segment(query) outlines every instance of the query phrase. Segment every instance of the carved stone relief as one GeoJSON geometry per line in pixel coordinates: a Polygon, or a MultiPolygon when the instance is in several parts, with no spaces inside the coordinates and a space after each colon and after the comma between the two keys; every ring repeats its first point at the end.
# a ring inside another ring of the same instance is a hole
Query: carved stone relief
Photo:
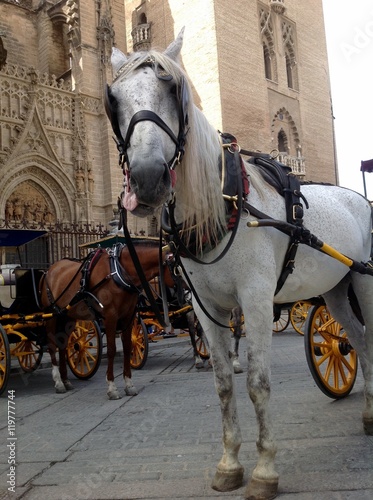
{"type": "Polygon", "coordinates": [[[9,222],[17,222],[24,221],[42,223],[52,223],[56,222],[56,216],[55,209],[51,201],[46,194],[42,192],[41,188],[35,185],[35,183],[28,181],[20,183],[12,194],[7,200],[5,206],[5,220],[9,222]]]}

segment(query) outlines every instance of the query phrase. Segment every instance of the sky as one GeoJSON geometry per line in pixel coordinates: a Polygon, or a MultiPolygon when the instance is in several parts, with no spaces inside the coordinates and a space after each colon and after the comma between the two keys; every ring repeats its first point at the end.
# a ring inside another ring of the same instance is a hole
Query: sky
{"type": "MultiPolygon", "coordinates": [[[[373,0],[322,0],[323,4],[331,87],[331,93],[333,109],[339,177],[339,184],[364,194],[362,174],[360,170],[361,160],[373,159],[373,0]]],[[[373,172],[365,174],[368,198],[373,201],[373,172]]]]}

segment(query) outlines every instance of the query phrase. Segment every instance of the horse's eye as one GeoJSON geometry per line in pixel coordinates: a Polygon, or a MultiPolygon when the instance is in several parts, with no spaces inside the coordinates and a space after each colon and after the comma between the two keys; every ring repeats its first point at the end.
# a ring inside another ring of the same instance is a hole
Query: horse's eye
{"type": "Polygon", "coordinates": [[[173,84],[170,90],[170,92],[171,94],[176,96],[177,94],[177,85],[175,84],[174,86],[173,84]]]}

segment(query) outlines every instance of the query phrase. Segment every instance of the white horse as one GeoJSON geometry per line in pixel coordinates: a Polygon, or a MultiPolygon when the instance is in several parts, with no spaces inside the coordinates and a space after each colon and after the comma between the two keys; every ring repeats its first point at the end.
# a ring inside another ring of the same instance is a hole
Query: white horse
{"type": "MultiPolygon", "coordinates": [[[[242,306],[246,324],[248,361],[247,388],[256,411],[259,434],[257,443],[258,461],[247,487],[246,498],[267,499],[275,497],[278,489],[278,474],[275,469],[276,446],[268,408],[270,393],[270,359],[274,303],[288,303],[319,295],[323,296],[331,313],[344,327],[359,356],[365,382],[365,407],[363,413],[363,423],[366,434],[373,435],[373,277],[355,272],[339,261],[306,245],[300,245],[296,256],[294,273],[290,274],[281,290],[275,295],[277,281],[280,276],[290,237],[273,227],[248,227],[247,222],[257,220],[250,214],[246,219],[241,218],[235,238],[228,252],[216,264],[204,265],[184,256],[182,261],[205,310],[196,302],[194,306],[208,340],[212,356],[216,389],[220,399],[223,428],[223,454],[212,483],[213,488],[220,491],[236,489],[242,485],[244,470],[238,458],[242,438],[238,420],[229,334],[206,315],[206,311],[222,325],[228,325],[232,308],[242,306]],[[356,294],[365,324],[365,329],[354,314],[347,297],[348,288],[351,283],[356,294]]],[[[124,206],[135,215],[145,216],[171,200],[175,202],[177,222],[182,224],[184,240],[190,239],[203,261],[209,262],[218,257],[229,241],[231,232],[227,231],[218,244],[214,246],[226,227],[225,211],[219,168],[221,164],[222,148],[219,134],[192,102],[192,92],[187,76],[180,66],[178,58],[182,45],[183,35],[182,31],[175,41],[162,53],[156,51],[140,52],[127,57],[117,49],[113,49],[112,60],[114,79],[107,93],[107,110],[119,143],[118,148],[124,160],[125,180],[124,206]]],[[[371,206],[365,198],[351,190],[326,185],[306,185],[301,189],[310,206],[304,213],[304,225],[316,236],[352,259],[367,263],[371,250],[371,206]]],[[[278,220],[286,220],[284,198],[262,178],[255,165],[245,163],[250,182],[250,191],[246,199],[252,206],[278,220]]]]}

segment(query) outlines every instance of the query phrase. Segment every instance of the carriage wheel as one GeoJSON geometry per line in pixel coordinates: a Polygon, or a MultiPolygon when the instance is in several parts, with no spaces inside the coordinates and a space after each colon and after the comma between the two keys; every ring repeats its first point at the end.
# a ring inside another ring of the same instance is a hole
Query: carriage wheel
{"type": "Polygon", "coordinates": [[[40,345],[36,341],[27,339],[28,340],[23,340],[17,344],[13,352],[13,354],[17,356],[20,366],[25,373],[30,373],[36,370],[39,366],[41,362],[43,355],[43,351],[40,345]]]}
{"type": "Polygon", "coordinates": [[[102,356],[102,334],[97,321],[90,321],[76,320],[75,328],[69,336],[67,348],[67,362],[71,370],[76,377],[80,379],[89,379],[96,373],[100,365],[102,356]]]}
{"type": "Polygon", "coordinates": [[[312,308],[309,312],[304,335],[306,356],[308,365],[312,375],[317,385],[326,396],[335,399],[340,399],[347,396],[352,389],[356,378],[358,366],[358,358],[356,352],[348,341],[347,334],[339,323],[335,321],[324,304],[312,308]]]}
{"type": "Polygon", "coordinates": [[[6,389],[10,373],[11,365],[11,358],[8,337],[2,325],[0,325],[0,394],[2,394],[6,389]]]}
{"type": "Polygon", "coordinates": [[[142,319],[140,315],[137,315],[133,323],[131,335],[132,347],[130,363],[133,369],[141,369],[145,364],[148,356],[149,342],[147,328],[142,319]]]}
{"type": "Polygon", "coordinates": [[[276,321],[274,322],[273,327],[273,332],[277,333],[280,332],[284,331],[288,326],[290,322],[290,314],[288,309],[285,309],[281,311],[281,313],[280,318],[276,321]]]}
{"type": "Polygon", "coordinates": [[[290,314],[290,320],[293,327],[295,331],[301,335],[305,335],[303,329],[306,322],[309,311],[312,304],[306,301],[301,301],[294,303],[291,309],[290,314]]]}
{"type": "Polygon", "coordinates": [[[207,346],[204,340],[203,336],[198,336],[197,334],[196,339],[196,349],[200,357],[204,360],[209,359],[210,357],[209,351],[207,346]]]}

